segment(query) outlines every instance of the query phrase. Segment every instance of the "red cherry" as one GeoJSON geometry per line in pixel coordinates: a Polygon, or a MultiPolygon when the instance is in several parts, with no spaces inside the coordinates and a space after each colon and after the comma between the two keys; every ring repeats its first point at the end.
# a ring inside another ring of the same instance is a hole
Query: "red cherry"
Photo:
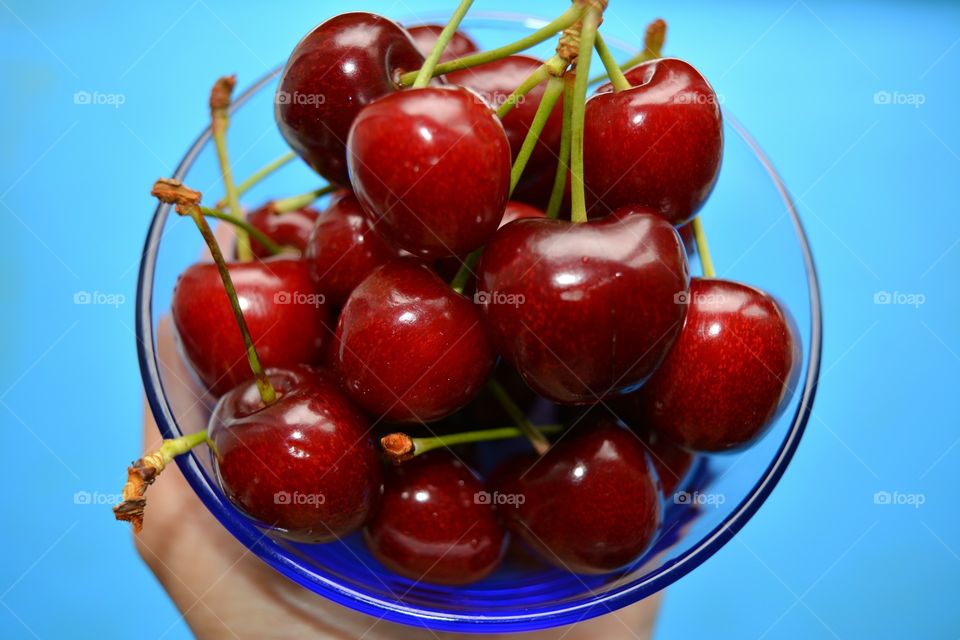
{"type": "Polygon", "coordinates": [[[509,460],[496,470],[491,478],[491,487],[503,497],[499,508],[509,530],[523,540],[548,562],[577,573],[604,573],[623,567],[640,556],[650,544],[660,524],[661,512],[661,496],[646,455],[646,449],[636,435],[612,420],[604,419],[578,427],[576,432],[563,437],[538,460],[535,456],[523,456],[509,460]]]}
{"type": "Polygon", "coordinates": [[[377,223],[377,229],[396,245],[422,257],[437,257],[466,254],[483,245],[496,230],[503,215],[510,183],[510,149],[502,125],[494,113],[476,94],[459,87],[429,87],[390,94],[367,106],[356,118],[348,139],[348,160],[353,188],[363,207],[377,223]]]}
{"type": "Polygon", "coordinates": [[[500,354],[515,365],[528,384],[542,396],[562,404],[592,403],[642,383],[656,369],[681,329],[685,308],[674,299],[688,289],[687,262],[677,232],[665,220],[646,210],[626,208],[602,220],[576,224],[555,220],[518,220],[500,229],[485,249],[478,267],[478,294],[488,329],[500,354]]]}
{"type": "Polygon", "coordinates": [[[677,445],[651,429],[642,429],[639,434],[642,440],[646,443],[650,459],[659,479],[662,495],[669,500],[674,494],[691,469],[695,456],[690,452],[677,445]]]}
{"type": "Polygon", "coordinates": [[[507,538],[482,482],[472,471],[448,451],[434,451],[415,458],[393,469],[386,477],[384,493],[377,510],[364,530],[364,540],[375,557],[394,572],[413,580],[442,584],[459,585],[475,582],[489,575],[501,561],[507,538]]]}
{"type": "Polygon", "coordinates": [[[280,397],[273,403],[264,407],[256,383],[249,382],[233,389],[221,398],[210,420],[210,436],[217,448],[216,467],[224,492],[234,505],[259,522],[280,529],[287,537],[308,542],[326,542],[346,536],[361,527],[368,517],[381,490],[382,474],[377,451],[369,434],[370,425],[367,419],[350,404],[336,385],[323,373],[304,367],[268,370],[269,379],[280,397]]]}
{"type": "Polygon", "coordinates": [[[587,102],[584,127],[584,179],[591,217],[603,216],[627,204],[652,207],[673,224],[680,225],[688,221],[696,214],[711,192],[718,176],[723,148],[722,119],[717,97],[707,81],[694,67],[681,60],[668,58],[642,63],[625,73],[633,88],[615,93],[609,84],[601,86],[587,102]]]}
{"type": "Polygon", "coordinates": [[[275,117],[281,133],[292,149],[322,176],[335,184],[348,185],[345,144],[350,127],[358,112],[372,101],[399,88],[397,80],[403,72],[419,69],[423,62],[423,57],[406,31],[393,21],[373,13],[353,12],[338,15],[322,23],[301,40],[292,52],[280,79],[276,97],[275,117]]]}
{"type": "Polygon", "coordinates": [[[750,286],[726,280],[694,278],[691,283],[687,316],[682,332],[659,369],[635,395],[637,418],[664,436],[690,449],[701,451],[723,451],[744,447],[758,439],[788,402],[795,386],[801,360],[799,342],[792,318],[771,296],[750,286]]]}
{"type": "Polygon", "coordinates": [[[309,266],[311,275],[319,288],[323,290],[333,305],[341,305],[357,285],[378,266],[397,256],[397,250],[389,245],[376,231],[353,194],[347,193],[336,198],[316,222],[309,237],[304,258],[309,266]]]}
{"type": "MultiPolygon", "coordinates": [[[[279,245],[292,247],[301,251],[305,249],[309,235],[313,228],[319,214],[315,209],[308,207],[278,215],[274,211],[269,203],[249,213],[246,217],[247,221],[279,245]]],[[[272,255],[252,236],[250,242],[253,255],[259,258],[265,258],[272,255]]]]}
{"type": "Polygon", "coordinates": [[[336,338],[340,343],[336,366],[348,395],[359,405],[371,414],[391,422],[427,422],[443,418],[465,405],[475,396],[489,376],[494,363],[494,355],[477,309],[470,301],[455,292],[426,265],[412,258],[398,258],[378,268],[353,291],[341,312],[336,338]]]}
{"type": "MultiPolygon", "coordinates": [[[[421,54],[425,57],[429,55],[444,27],[443,25],[429,24],[424,24],[407,27],[407,30],[421,54]]],[[[468,36],[460,31],[456,31],[441,55],[439,62],[454,60],[479,51],[479,46],[468,36]]]]}
{"type": "MultiPolygon", "coordinates": [[[[258,262],[233,263],[228,265],[249,330],[264,367],[287,367],[318,362],[321,355],[329,312],[309,275],[306,265],[302,260],[282,256],[258,262]]],[[[171,305],[172,315],[184,355],[205,386],[215,395],[220,395],[253,377],[246,356],[246,351],[218,271],[214,263],[199,263],[187,268],[177,281],[171,305]]]]}

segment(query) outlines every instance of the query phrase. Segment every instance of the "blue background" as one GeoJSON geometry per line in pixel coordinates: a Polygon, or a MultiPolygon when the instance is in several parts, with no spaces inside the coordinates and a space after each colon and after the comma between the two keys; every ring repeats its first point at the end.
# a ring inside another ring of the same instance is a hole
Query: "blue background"
{"type": "MultiPolygon", "coordinates": [[[[960,75],[960,6],[943,2],[859,2],[667,3],[612,0],[605,30],[634,41],[649,19],[660,14],[671,23],[667,51],[696,63],[773,159],[796,198],[818,261],[826,308],[824,368],[813,418],[793,463],[774,494],[738,537],[696,571],[668,590],[657,637],[816,638],[956,638],[960,627],[960,537],[956,493],[960,483],[960,435],[954,397],[960,378],[960,307],[956,282],[960,261],[958,79],[960,75]],[[879,290],[914,295],[919,305],[873,303],[879,290]],[[920,506],[874,504],[878,491],[897,492],[920,506]]],[[[402,18],[413,14],[412,4],[383,2],[273,6],[194,0],[157,4],[0,1],[0,136],[0,274],[4,310],[0,335],[0,421],[4,438],[0,470],[5,558],[0,564],[0,637],[119,637],[123,627],[117,609],[135,586],[143,595],[138,604],[163,630],[180,617],[134,552],[128,530],[113,523],[106,506],[75,504],[74,493],[107,494],[117,492],[125,464],[140,447],[140,384],[135,355],[132,302],[142,241],[153,206],[147,191],[153,179],[170,171],[207,119],[205,96],[215,75],[236,71],[243,86],[283,59],[307,28],[348,4],[402,18]],[[123,295],[120,306],[73,304],[78,290],[123,295]],[[122,95],[122,106],[75,104],[77,92],[122,95]]],[[[535,15],[555,15],[562,3],[529,0],[522,10],[535,15]]],[[[514,2],[482,0],[480,9],[515,9],[514,2]]],[[[165,637],[189,637],[182,622],[165,637]]]]}

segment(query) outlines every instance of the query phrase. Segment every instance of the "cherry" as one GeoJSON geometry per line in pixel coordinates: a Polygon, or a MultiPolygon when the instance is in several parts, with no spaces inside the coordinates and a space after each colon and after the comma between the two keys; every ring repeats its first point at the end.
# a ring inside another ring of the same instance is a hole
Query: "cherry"
{"type": "Polygon", "coordinates": [[[365,107],[357,116],[348,138],[348,162],[353,188],[363,207],[377,223],[377,229],[396,245],[422,257],[439,257],[466,254],[486,243],[500,223],[508,195],[511,165],[509,143],[497,115],[475,94],[460,87],[425,87],[389,94],[365,107]]]}
{"type": "MultiPolygon", "coordinates": [[[[319,214],[315,209],[307,207],[294,211],[281,214],[277,214],[269,203],[247,214],[247,221],[260,230],[276,243],[282,246],[288,246],[303,251],[306,247],[309,235],[313,228],[319,214]]],[[[272,254],[252,236],[249,241],[253,255],[259,258],[265,258],[272,254]]]]}
{"type": "Polygon", "coordinates": [[[377,451],[369,434],[370,422],[349,403],[335,383],[328,375],[303,366],[268,370],[267,375],[279,397],[271,404],[264,406],[256,384],[251,381],[232,389],[220,399],[210,419],[209,436],[216,446],[216,468],[223,490],[232,503],[253,519],[280,530],[286,537],[307,542],[325,542],[341,538],[360,528],[367,519],[381,491],[382,473],[377,451]]]}
{"type": "MultiPolygon", "coordinates": [[[[444,27],[443,25],[427,24],[406,27],[420,53],[425,57],[430,53],[444,27]]],[[[456,31],[438,60],[442,62],[456,59],[480,51],[479,47],[471,38],[461,31],[456,31]]]]}
{"type": "Polygon", "coordinates": [[[584,178],[591,217],[602,216],[625,205],[641,205],[653,208],[673,224],[680,225],[690,220],[702,206],[712,190],[719,172],[723,143],[721,113],[716,95],[704,77],[691,65],[679,59],[660,59],[640,64],[625,73],[632,88],[617,92],[609,84],[601,86],[586,104],[584,127],[584,178]]]}
{"type": "Polygon", "coordinates": [[[426,265],[412,258],[398,258],[374,270],[350,295],[341,313],[336,333],[339,346],[336,356],[336,367],[346,391],[354,401],[371,414],[392,422],[427,422],[443,418],[465,405],[475,396],[489,376],[494,363],[494,355],[477,308],[468,300],[455,292],[426,265]]]}
{"type": "Polygon", "coordinates": [[[305,255],[311,275],[319,288],[324,291],[333,305],[341,305],[357,285],[378,266],[397,256],[397,250],[389,245],[374,229],[373,224],[363,211],[358,200],[351,192],[338,195],[316,222],[308,239],[305,255]]]}
{"type": "MultiPolygon", "coordinates": [[[[301,260],[288,257],[276,257],[259,262],[232,263],[228,265],[251,335],[265,367],[288,367],[298,364],[311,364],[319,361],[329,318],[329,311],[308,273],[307,265],[301,260]]],[[[184,354],[203,384],[214,394],[218,396],[252,377],[246,358],[246,351],[216,266],[212,263],[198,263],[187,268],[178,279],[171,304],[172,316],[184,354]]]]}
{"type": "Polygon", "coordinates": [[[671,499],[691,469],[695,456],[690,452],[677,445],[660,434],[648,428],[642,428],[639,434],[642,440],[646,443],[651,463],[658,476],[662,495],[667,499],[671,499]]]}
{"type": "Polygon", "coordinates": [[[685,308],[674,299],[688,289],[688,271],[684,251],[676,231],[658,215],[640,208],[625,208],[609,218],[578,224],[546,219],[518,220],[502,228],[487,246],[478,265],[478,296],[490,334],[499,352],[517,368],[528,384],[539,394],[561,404],[591,403],[641,384],[661,362],[681,329],[685,308]]]}
{"type": "Polygon", "coordinates": [[[364,529],[364,540],[375,557],[394,572],[413,580],[452,585],[468,584],[477,581],[490,574],[500,563],[506,544],[507,536],[485,491],[483,483],[473,472],[446,449],[425,454],[392,469],[386,476],[384,492],[377,510],[364,529]]]}
{"type": "Polygon", "coordinates": [[[509,459],[493,472],[490,481],[491,489],[503,497],[500,510],[509,530],[535,550],[545,560],[576,573],[605,573],[622,567],[639,557],[649,546],[660,524],[661,498],[643,443],[632,433],[614,420],[607,418],[580,424],[574,432],[564,436],[541,457],[523,456],[509,459]]]}
{"type": "Polygon", "coordinates": [[[275,117],[281,133],[293,150],[323,177],[339,185],[348,185],[345,144],[350,127],[358,112],[372,101],[399,88],[398,80],[401,72],[419,69],[424,59],[406,31],[393,21],[372,13],[352,12],[338,15],[322,23],[302,39],[294,49],[281,76],[276,96],[275,117]]]}

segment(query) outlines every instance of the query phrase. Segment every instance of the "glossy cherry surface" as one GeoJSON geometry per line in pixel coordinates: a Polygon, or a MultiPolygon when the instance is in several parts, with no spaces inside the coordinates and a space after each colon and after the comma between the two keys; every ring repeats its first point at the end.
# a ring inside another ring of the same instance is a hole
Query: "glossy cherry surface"
{"type": "Polygon", "coordinates": [[[396,245],[422,257],[439,257],[466,254],[484,244],[498,227],[507,201],[511,164],[510,148],[503,127],[493,111],[475,94],[460,87],[428,87],[389,94],[369,105],[357,116],[348,138],[348,160],[353,188],[364,209],[377,222],[377,229],[396,245]]]}
{"type": "MultiPolygon", "coordinates": [[[[421,54],[425,57],[430,53],[444,27],[443,25],[431,24],[424,24],[407,27],[407,30],[421,54]]],[[[478,45],[467,35],[461,31],[456,31],[439,58],[441,62],[452,60],[480,51],[478,45]]]]}
{"type": "Polygon", "coordinates": [[[643,444],[634,434],[617,422],[607,419],[575,427],[577,431],[561,438],[538,460],[532,455],[507,460],[491,477],[491,489],[504,496],[505,506],[498,507],[510,531],[523,540],[546,561],[576,573],[604,573],[623,567],[640,556],[650,544],[660,524],[661,514],[661,496],[643,444]]]}
{"type": "Polygon", "coordinates": [[[679,237],[670,224],[647,210],[624,209],[609,218],[578,224],[555,220],[520,219],[502,228],[485,249],[478,267],[478,295],[489,331],[500,354],[515,365],[528,384],[545,397],[561,404],[593,403],[643,382],[663,359],[682,326],[685,307],[674,300],[688,288],[687,262],[679,237]]]}
{"type": "Polygon", "coordinates": [[[482,481],[456,457],[446,450],[438,450],[419,456],[392,469],[386,475],[384,492],[377,510],[364,530],[364,538],[368,548],[383,564],[395,572],[412,580],[455,585],[472,583],[485,577],[497,567],[503,555],[507,536],[482,481]]]}
{"type": "MultiPolygon", "coordinates": [[[[290,247],[303,251],[307,245],[307,241],[319,214],[317,210],[309,207],[277,215],[269,203],[247,214],[247,221],[262,232],[279,245],[290,247]]],[[[254,256],[261,258],[267,258],[270,254],[255,238],[251,237],[250,243],[254,256]]]]}
{"type": "Polygon", "coordinates": [[[637,418],[664,436],[690,449],[704,451],[722,451],[744,447],[760,437],[792,395],[800,362],[800,347],[793,321],[771,296],[755,288],[729,280],[695,278],[691,283],[687,317],[683,330],[660,368],[632,399],[636,402],[637,418]]]}
{"type": "Polygon", "coordinates": [[[336,356],[336,366],[345,389],[355,402],[375,417],[381,417],[391,422],[427,422],[445,417],[465,405],[475,396],[490,374],[494,363],[494,354],[476,305],[455,292],[426,265],[413,258],[398,258],[376,269],[354,290],[342,310],[336,333],[339,346],[336,356]]]}
{"type": "Polygon", "coordinates": [[[424,60],[407,32],[393,21],[372,13],[352,12],[338,15],[323,22],[301,40],[292,53],[281,76],[276,96],[275,117],[281,133],[292,149],[323,177],[339,185],[348,185],[345,145],[350,126],[358,112],[366,105],[383,95],[398,89],[397,79],[403,72],[417,70],[424,60]]]}
{"type": "Polygon", "coordinates": [[[584,178],[591,217],[603,216],[622,206],[639,205],[653,208],[676,226],[689,221],[701,207],[711,192],[718,176],[723,148],[722,118],[717,96],[704,77],[692,66],[682,60],[666,58],[640,64],[626,73],[632,89],[615,93],[609,84],[600,87],[587,102],[584,127],[584,178]]]}
{"type": "MultiPolygon", "coordinates": [[[[228,264],[229,270],[252,338],[264,367],[287,367],[318,362],[329,330],[326,326],[329,316],[328,308],[309,275],[306,264],[299,259],[282,256],[261,261],[228,264]]],[[[197,263],[185,270],[178,279],[171,304],[171,312],[184,355],[205,386],[216,396],[252,378],[243,341],[216,266],[212,263],[197,263]]]]}
{"type": "Polygon", "coordinates": [[[268,374],[279,398],[269,406],[264,406],[255,383],[249,382],[233,389],[221,398],[210,420],[210,436],[217,447],[216,467],[223,490],[234,505],[259,522],[280,529],[287,537],[308,542],[327,542],[348,535],[363,525],[377,500],[382,486],[382,473],[378,453],[369,434],[369,420],[352,406],[335,383],[326,374],[304,367],[270,370],[268,374]]]}
{"type": "Polygon", "coordinates": [[[304,258],[317,285],[328,297],[333,305],[341,305],[357,285],[378,266],[397,256],[398,252],[380,236],[352,193],[346,193],[337,197],[317,220],[309,236],[304,258]]]}
{"type": "Polygon", "coordinates": [[[695,459],[693,454],[649,428],[641,428],[639,434],[642,440],[646,443],[650,461],[658,476],[662,494],[667,501],[675,501],[675,494],[689,473],[695,459]]]}

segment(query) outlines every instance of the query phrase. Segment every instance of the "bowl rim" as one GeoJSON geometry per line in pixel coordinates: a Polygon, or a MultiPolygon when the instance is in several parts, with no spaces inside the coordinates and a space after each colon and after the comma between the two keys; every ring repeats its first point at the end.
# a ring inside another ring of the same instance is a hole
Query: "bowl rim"
{"type": "MultiPolygon", "coordinates": [[[[751,519],[782,477],[797,448],[810,417],[818,383],[822,346],[822,310],[820,289],[812,252],[802,223],[789,192],[765,153],[738,120],[724,109],[723,117],[749,146],[776,187],[790,215],[801,250],[808,283],[810,311],[810,336],[809,361],[801,395],[789,431],[759,481],[723,522],[668,565],[661,566],[641,580],[616,587],[606,594],[588,596],[561,608],[490,615],[479,613],[450,613],[371,596],[316,573],[290,558],[267,534],[224,502],[193,453],[176,458],[179,468],[198,497],[227,530],[258,557],[304,587],[337,603],[382,619],[441,631],[506,632],[528,631],[577,622],[605,614],[659,592],[703,563],[723,546],[751,519]]],[[[183,435],[164,392],[156,349],[152,310],[154,278],[158,251],[171,206],[161,203],[155,210],[146,237],[139,270],[135,306],[135,320],[138,359],[147,400],[162,436],[166,439],[183,435]]],[[[171,177],[181,181],[212,136],[209,126],[195,139],[171,177]]],[[[241,93],[229,108],[232,114],[281,73],[281,66],[269,71],[241,93]]],[[[514,14],[476,12],[477,18],[516,22],[540,19],[514,14]]]]}

